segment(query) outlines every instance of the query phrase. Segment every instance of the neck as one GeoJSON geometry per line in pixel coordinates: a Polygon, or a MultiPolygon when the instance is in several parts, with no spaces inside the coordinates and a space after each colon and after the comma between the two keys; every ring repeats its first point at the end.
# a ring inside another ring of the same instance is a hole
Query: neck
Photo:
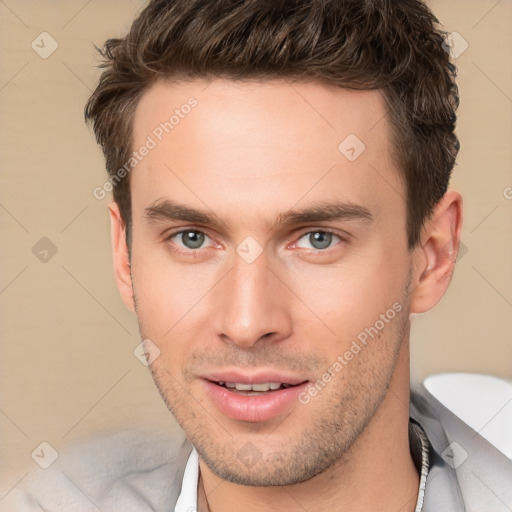
{"type": "Polygon", "coordinates": [[[335,511],[366,512],[372,510],[413,512],[418,495],[419,477],[410,454],[408,432],[410,375],[409,370],[409,347],[405,342],[389,389],[377,412],[359,438],[342,460],[324,472],[308,480],[295,485],[275,487],[246,487],[224,481],[216,475],[200,459],[200,478],[198,492],[198,512],[234,512],[242,509],[247,512],[275,512],[285,510],[292,512],[311,510],[316,512],[335,511]]]}

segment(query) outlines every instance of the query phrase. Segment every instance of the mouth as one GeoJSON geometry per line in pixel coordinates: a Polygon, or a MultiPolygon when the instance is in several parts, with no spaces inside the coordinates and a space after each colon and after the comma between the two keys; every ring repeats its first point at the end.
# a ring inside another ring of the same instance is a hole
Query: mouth
{"type": "Polygon", "coordinates": [[[205,394],[220,413],[228,418],[245,422],[264,422],[291,412],[294,408],[300,405],[298,396],[309,385],[310,381],[293,376],[276,373],[261,373],[257,375],[248,375],[236,371],[203,377],[202,380],[205,386],[205,394]]]}
{"type": "Polygon", "coordinates": [[[299,385],[297,384],[288,384],[284,382],[262,382],[255,384],[247,384],[240,382],[227,382],[219,381],[214,383],[238,395],[251,396],[258,396],[262,394],[280,390],[281,389],[287,389],[299,385]]]}
{"type": "Polygon", "coordinates": [[[247,396],[258,396],[264,393],[274,392],[283,389],[287,389],[301,384],[294,384],[275,382],[266,382],[249,384],[247,383],[239,383],[219,381],[217,382],[213,381],[212,383],[225,388],[229,391],[236,394],[247,396]]]}

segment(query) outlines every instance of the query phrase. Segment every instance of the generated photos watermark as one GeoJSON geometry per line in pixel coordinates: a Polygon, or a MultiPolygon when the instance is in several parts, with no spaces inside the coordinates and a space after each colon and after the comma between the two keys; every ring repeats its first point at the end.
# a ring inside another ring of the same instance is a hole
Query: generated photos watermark
{"type": "Polygon", "coordinates": [[[387,325],[396,315],[402,311],[403,305],[396,301],[385,313],[379,315],[379,319],[374,322],[374,324],[360,332],[352,342],[348,350],[338,356],[336,360],[318,380],[309,386],[299,394],[298,399],[301,404],[306,405],[326,387],[335,377],[340,372],[367,346],[370,341],[378,337],[387,325]]]}
{"type": "Polygon", "coordinates": [[[154,149],[164,140],[165,136],[171,133],[181,122],[199,103],[195,97],[190,97],[186,103],[175,109],[168,119],[158,124],[146,138],[144,143],[137,150],[133,151],[128,161],[106,180],[103,185],[94,188],[93,193],[95,199],[102,200],[141,162],[154,149]]]}

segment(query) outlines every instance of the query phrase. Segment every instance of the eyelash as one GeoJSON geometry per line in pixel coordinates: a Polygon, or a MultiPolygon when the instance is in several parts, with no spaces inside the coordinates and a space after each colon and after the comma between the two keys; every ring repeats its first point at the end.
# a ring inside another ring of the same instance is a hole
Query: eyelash
{"type": "MultiPolygon", "coordinates": [[[[306,249],[302,248],[300,249],[309,253],[327,253],[336,246],[342,243],[347,242],[347,238],[342,236],[334,230],[327,228],[323,228],[321,229],[312,229],[301,233],[293,244],[294,245],[307,235],[320,232],[334,235],[340,239],[338,243],[325,249],[306,249]]],[[[199,229],[190,228],[186,228],[170,233],[165,237],[165,241],[171,242],[173,238],[188,232],[202,233],[211,240],[213,239],[205,232],[199,229]]],[[[200,248],[198,249],[190,249],[186,250],[178,249],[173,249],[177,252],[184,254],[198,253],[205,248],[200,248]]]]}

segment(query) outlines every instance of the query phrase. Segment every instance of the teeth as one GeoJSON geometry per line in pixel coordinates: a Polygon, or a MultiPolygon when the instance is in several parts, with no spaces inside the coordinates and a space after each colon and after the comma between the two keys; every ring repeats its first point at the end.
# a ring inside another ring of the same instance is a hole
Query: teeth
{"type": "Polygon", "coordinates": [[[235,387],[238,391],[248,391],[252,389],[252,385],[250,384],[245,384],[237,383],[236,382],[235,387]]]}
{"type": "Polygon", "coordinates": [[[262,383],[258,384],[254,384],[251,386],[253,391],[257,391],[264,392],[268,391],[270,388],[270,384],[268,383],[262,383]]]}
{"type": "Polygon", "coordinates": [[[274,382],[261,383],[253,384],[235,383],[225,382],[219,382],[219,385],[223,385],[228,388],[235,389],[239,391],[250,391],[265,392],[271,390],[276,390],[282,387],[289,387],[290,385],[283,384],[274,382]]]}

